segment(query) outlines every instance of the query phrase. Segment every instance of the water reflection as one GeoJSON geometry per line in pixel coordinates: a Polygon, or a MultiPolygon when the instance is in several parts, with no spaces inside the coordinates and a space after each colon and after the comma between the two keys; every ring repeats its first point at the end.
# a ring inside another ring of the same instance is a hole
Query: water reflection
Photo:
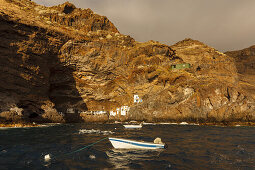
{"type": "Polygon", "coordinates": [[[159,157],[160,153],[164,150],[163,149],[155,150],[141,150],[123,149],[112,149],[106,152],[106,153],[109,158],[108,158],[109,163],[111,163],[116,169],[131,168],[130,165],[140,161],[146,161],[150,160],[155,157],[159,157]]]}

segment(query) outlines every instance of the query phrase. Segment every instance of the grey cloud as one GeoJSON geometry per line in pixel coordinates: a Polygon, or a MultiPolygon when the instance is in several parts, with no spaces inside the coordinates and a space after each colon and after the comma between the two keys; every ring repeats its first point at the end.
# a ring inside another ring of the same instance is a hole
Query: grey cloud
{"type": "MultiPolygon", "coordinates": [[[[255,38],[253,38],[255,30],[255,0],[69,0],[69,2],[73,3],[80,8],[90,8],[98,14],[107,16],[115,25],[121,33],[130,35],[138,41],[156,40],[169,45],[188,37],[199,40],[221,51],[241,49],[255,44],[255,38]]],[[[35,2],[48,6],[57,5],[65,2],[65,0],[35,0],[35,2]]]]}

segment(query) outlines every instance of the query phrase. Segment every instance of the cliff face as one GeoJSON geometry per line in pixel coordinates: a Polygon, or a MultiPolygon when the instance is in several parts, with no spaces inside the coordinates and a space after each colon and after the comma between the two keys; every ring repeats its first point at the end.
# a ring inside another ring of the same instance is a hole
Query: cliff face
{"type": "Polygon", "coordinates": [[[225,53],[233,58],[236,65],[241,87],[246,90],[249,94],[253,96],[254,99],[255,95],[255,78],[254,80],[255,72],[255,46],[251,46],[251,47],[242,50],[234,51],[230,51],[225,53]]]}
{"type": "Polygon", "coordinates": [[[1,25],[0,30],[1,28],[1,60],[0,75],[1,83],[0,87],[1,95],[1,104],[0,108],[3,116],[9,119],[32,119],[44,114],[43,121],[47,121],[47,119],[51,119],[53,121],[63,121],[63,118],[57,114],[56,110],[53,108],[54,104],[50,101],[48,96],[50,84],[49,81],[51,69],[57,61],[58,48],[60,47],[67,38],[62,35],[30,23],[29,18],[24,11],[21,10],[24,8],[1,0],[1,14],[0,19],[1,25]],[[19,15],[24,17],[24,21],[18,22],[19,18],[18,17],[19,15]],[[11,11],[7,10],[9,5],[11,11]],[[13,10],[18,13],[16,15],[13,10]]]}
{"type": "MultiPolygon", "coordinates": [[[[107,18],[94,14],[90,9],[86,10],[76,9],[72,4],[66,3],[59,6],[48,8],[41,6],[29,1],[5,1],[1,0],[0,10],[1,34],[0,33],[1,40],[0,45],[1,49],[0,76],[1,82],[0,87],[1,117],[8,119],[20,121],[38,121],[47,122],[49,121],[62,122],[68,119],[67,121],[77,121],[81,120],[79,116],[75,114],[67,118],[57,112],[63,111],[60,107],[67,104],[74,107],[78,104],[81,109],[88,110],[75,86],[75,81],[73,75],[75,68],[71,65],[67,65],[65,61],[60,61],[60,49],[69,39],[81,39],[87,31],[100,29],[105,30],[109,29],[112,32],[119,32],[107,18]],[[75,27],[68,27],[68,25],[80,25],[75,27]],[[75,20],[76,17],[80,20],[75,20]]],[[[66,105],[63,109],[66,109],[66,105]]]]}
{"type": "Polygon", "coordinates": [[[0,118],[9,120],[70,122],[85,121],[77,114],[65,114],[68,108],[74,108],[78,111],[95,110],[113,110],[123,105],[132,106],[128,119],[156,121],[165,121],[169,120],[178,121],[188,120],[193,121],[251,121],[255,120],[254,109],[254,98],[240,83],[239,67],[237,67],[234,59],[198,41],[186,39],[172,46],[168,46],[157,42],[151,41],[144,43],[137,42],[129,36],[120,34],[116,28],[106,17],[95,14],[89,9],[80,9],[69,3],[65,3],[59,6],[49,7],[40,6],[28,0],[0,0],[0,31],[1,40],[0,45],[1,56],[0,69],[0,103],[0,118]],[[173,64],[189,63],[191,68],[178,70],[170,68],[173,64]],[[133,104],[133,94],[138,94],[144,101],[139,104],[133,104]]]}
{"type": "Polygon", "coordinates": [[[234,59],[237,66],[238,73],[241,74],[249,75],[253,75],[255,74],[254,69],[255,71],[255,46],[251,46],[251,47],[241,50],[235,51],[229,51],[224,53],[230,56],[234,59]],[[237,64],[238,63],[240,64],[237,64]]]}
{"type": "Polygon", "coordinates": [[[209,47],[200,42],[189,39],[186,39],[170,47],[175,50],[176,55],[184,61],[191,64],[192,68],[185,70],[181,70],[174,72],[170,72],[171,77],[174,77],[173,81],[169,81],[166,86],[156,93],[148,94],[148,99],[142,104],[132,109],[133,116],[140,115],[144,116],[137,116],[142,119],[146,118],[162,121],[166,119],[184,121],[197,121],[218,122],[247,121],[254,120],[254,98],[242,88],[239,83],[239,77],[237,73],[234,61],[232,58],[209,47]]]}

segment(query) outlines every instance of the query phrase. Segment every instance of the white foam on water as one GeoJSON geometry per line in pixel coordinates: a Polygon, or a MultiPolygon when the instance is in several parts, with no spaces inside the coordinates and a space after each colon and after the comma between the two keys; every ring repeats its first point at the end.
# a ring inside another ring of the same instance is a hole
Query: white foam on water
{"type": "Polygon", "coordinates": [[[165,125],[178,125],[178,123],[160,123],[158,124],[165,125]]]}
{"type": "Polygon", "coordinates": [[[200,124],[192,123],[182,122],[180,123],[160,123],[158,124],[165,125],[198,125],[200,124]]]}
{"type": "Polygon", "coordinates": [[[200,125],[196,123],[192,123],[182,122],[178,125],[194,125],[198,126],[200,125]]]}
{"type": "Polygon", "coordinates": [[[194,125],[199,126],[199,124],[195,123],[191,123],[188,125],[194,125]]]}
{"type": "Polygon", "coordinates": [[[49,127],[63,124],[61,123],[45,123],[43,124],[38,125],[40,126],[35,126],[38,127],[49,127]]]}
{"type": "Polygon", "coordinates": [[[98,134],[102,134],[106,135],[108,134],[112,134],[115,132],[109,131],[104,131],[92,129],[89,130],[85,129],[80,129],[79,132],[79,134],[92,134],[93,133],[98,134]]]}
{"type": "Polygon", "coordinates": [[[174,123],[160,123],[158,124],[165,125],[169,125],[174,123]]]}
{"type": "Polygon", "coordinates": [[[146,125],[157,125],[154,123],[144,122],[141,124],[146,125]]]}

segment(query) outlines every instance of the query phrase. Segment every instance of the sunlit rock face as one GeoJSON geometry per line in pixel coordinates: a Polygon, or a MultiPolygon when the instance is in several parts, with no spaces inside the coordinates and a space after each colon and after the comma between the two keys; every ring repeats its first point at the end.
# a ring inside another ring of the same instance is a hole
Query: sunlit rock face
{"type": "Polygon", "coordinates": [[[0,7],[1,39],[0,46],[1,56],[0,69],[0,116],[3,121],[69,122],[98,121],[107,121],[109,116],[84,116],[87,111],[111,111],[126,105],[131,107],[128,115],[125,119],[157,121],[198,121],[203,122],[254,121],[254,99],[248,88],[244,87],[241,77],[247,72],[240,71],[243,67],[238,64],[237,56],[224,54],[196,40],[186,39],[172,46],[168,46],[154,41],[142,43],[136,41],[130,36],[121,34],[117,29],[106,17],[95,14],[89,9],[80,9],[69,3],[51,7],[44,7],[27,0],[1,0],[0,7]],[[134,94],[139,95],[142,102],[134,103],[134,94]],[[182,69],[175,69],[176,65],[181,67],[185,64],[182,69]]]}
{"type": "Polygon", "coordinates": [[[190,39],[185,39],[170,47],[175,51],[176,57],[180,58],[185,63],[191,63],[191,69],[181,70],[172,70],[168,76],[169,80],[163,88],[157,91],[159,93],[147,93],[145,97],[149,100],[144,100],[144,103],[131,109],[132,117],[139,119],[145,119],[163,121],[168,119],[176,121],[193,121],[222,122],[245,121],[250,121],[254,120],[254,99],[252,95],[243,88],[240,80],[240,76],[237,71],[235,61],[234,59],[198,41],[190,39]]]}

